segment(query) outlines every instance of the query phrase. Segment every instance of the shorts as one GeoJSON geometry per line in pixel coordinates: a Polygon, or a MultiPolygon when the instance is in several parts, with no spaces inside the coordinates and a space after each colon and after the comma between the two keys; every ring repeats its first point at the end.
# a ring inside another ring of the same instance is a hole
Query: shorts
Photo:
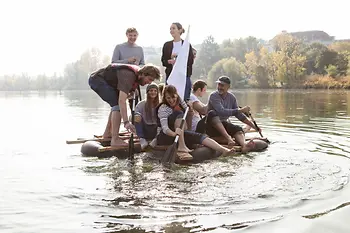
{"type": "Polygon", "coordinates": [[[100,97],[103,100],[108,103],[111,107],[118,106],[119,96],[119,91],[114,89],[112,86],[108,85],[106,81],[100,76],[95,76],[91,75],[89,79],[89,84],[90,88],[96,92],[100,97]]]}

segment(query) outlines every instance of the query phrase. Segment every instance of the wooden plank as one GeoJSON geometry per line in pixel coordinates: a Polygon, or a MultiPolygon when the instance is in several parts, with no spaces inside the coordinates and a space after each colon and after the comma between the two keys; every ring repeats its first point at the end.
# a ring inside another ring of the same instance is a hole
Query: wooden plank
{"type": "MultiPolygon", "coordinates": [[[[110,142],[111,139],[110,138],[104,139],[100,137],[96,138],[79,138],[75,140],[68,140],[67,139],[66,144],[78,144],[83,143],[87,141],[91,141],[106,142],[110,142]]],[[[128,135],[120,135],[120,137],[122,140],[126,140],[130,138],[130,136],[128,135]]],[[[139,138],[135,137],[136,140],[133,141],[139,141],[139,138]]]]}

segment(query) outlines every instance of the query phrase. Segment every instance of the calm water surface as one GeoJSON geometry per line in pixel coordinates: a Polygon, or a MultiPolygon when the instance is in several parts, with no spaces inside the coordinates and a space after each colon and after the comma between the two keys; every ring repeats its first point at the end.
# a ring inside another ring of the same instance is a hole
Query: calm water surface
{"type": "Polygon", "coordinates": [[[80,155],[80,145],[66,145],[64,141],[80,137],[90,137],[103,132],[109,109],[92,91],[75,91],[59,93],[36,93],[0,92],[1,128],[0,143],[0,232],[61,232],[263,232],[350,232],[350,227],[346,221],[350,215],[350,189],[348,184],[350,171],[350,91],[327,91],[235,90],[240,105],[250,104],[257,122],[263,130],[263,134],[273,142],[265,152],[218,159],[190,166],[177,166],[173,172],[164,172],[156,162],[145,160],[146,154],[138,154],[136,165],[131,167],[125,160],[87,158],[80,155]]]}

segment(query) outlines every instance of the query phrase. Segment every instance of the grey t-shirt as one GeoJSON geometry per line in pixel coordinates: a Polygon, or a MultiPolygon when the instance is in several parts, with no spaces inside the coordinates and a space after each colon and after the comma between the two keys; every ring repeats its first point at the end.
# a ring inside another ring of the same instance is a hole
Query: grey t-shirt
{"type": "Polygon", "coordinates": [[[118,44],[115,48],[113,53],[112,62],[113,63],[132,64],[134,64],[140,66],[141,66],[145,65],[143,48],[142,47],[135,44],[131,45],[127,42],[124,43],[120,44],[118,44]],[[130,57],[136,57],[136,63],[130,63],[128,62],[128,58],[132,58],[130,57]]]}

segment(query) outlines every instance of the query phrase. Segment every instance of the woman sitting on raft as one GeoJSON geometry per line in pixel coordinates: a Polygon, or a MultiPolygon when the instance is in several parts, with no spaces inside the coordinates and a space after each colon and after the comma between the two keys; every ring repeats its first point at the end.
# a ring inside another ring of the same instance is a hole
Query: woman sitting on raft
{"type": "Polygon", "coordinates": [[[151,145],[156,144],[156,139],[158,125],[157,124],[157,117],[155,109],[159,104],[159,93],[158,84],[152,83],[147,86],[146,91],[146,99],[138,103],[135,109],[135,126],[137,134],[140,139],[141,149],[145,149],[148,145],[148,141],[152,140],[151,145]]]}
{"type": "Polygon", "coordinates": [[[184,126],[184,131],[179,128],[185,110],[188,106],[178,95],[176,88],[172,85],[166,85],[163,91],[162,101],[158,109],[158,113],[159,123],[161,127],[161,131],[157,137],[157,145],[171,145],[174,141],[175,136],[179,134],[179,139],[178,156],[180,160],[192,160],[193,158],[191,154],[190,155],[191,150],[187,146],[191,147],[197,144],[201,144],[215,150],[227,155],[236,151],[233,149],[228,149],[222,146],[215,141],[209,138],[207,135],[187,130],[186,123],[184,126]]]}

